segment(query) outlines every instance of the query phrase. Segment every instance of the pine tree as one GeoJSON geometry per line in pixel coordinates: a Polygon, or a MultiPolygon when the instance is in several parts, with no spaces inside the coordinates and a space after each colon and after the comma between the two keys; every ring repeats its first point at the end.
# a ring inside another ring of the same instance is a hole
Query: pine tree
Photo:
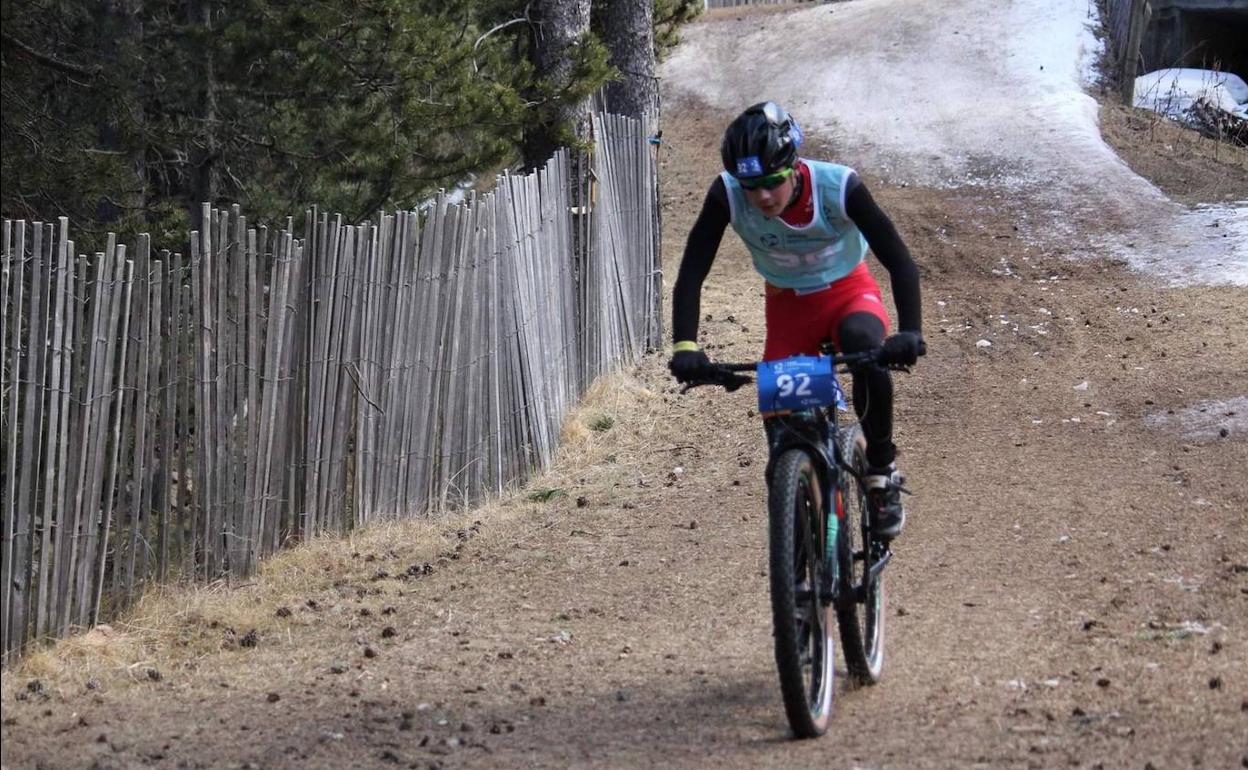
{"type": "Polygon", "coordinates": [[[604,18],[605,41],[610,54],[609,62],[618,72],[617,78],[608,84],[605,93],[607,110],[614,113],[640,118],[648,112],[653,113],[657,105],[657,82],[655,76],[654,0],[606,0],[604,18]]]}
{"type": "MultiPolygon", "coordinates": [[[[0,0],[0,177],[0,208],[6,216],[40,219],[69,215],[84,250],[98,247],[104,232],[151,232],[158,243],[176,247],[198,215],[201,202],[242,204],[254,221],[279,221],[313,203],[356,219],[370,216],[377,208],[417,205],[435,190],[522,160],[527,167],[540,166],[555,148],[577,142],[587,99],[613,75],[604,46],[588,26],[590,0],[359,0],[355,2],[247,0],[0,0]]],[[[693,0],[658,0],[653,14],[660,49],[672,26],[695,12],[693,0]]],[[[620,38],[611,56],[619,72],[645,71],[622,46],[638,46],[640,37],[620,38]]],[[[608,8],[599,0],[598,19],[608,8]]]]}

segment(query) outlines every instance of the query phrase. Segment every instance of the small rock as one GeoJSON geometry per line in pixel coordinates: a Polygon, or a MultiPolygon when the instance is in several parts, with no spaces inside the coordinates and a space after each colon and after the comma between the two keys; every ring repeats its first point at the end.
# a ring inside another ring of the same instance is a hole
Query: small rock
{"type": "Polygon", "coordinates": [[[992,342],[986,339],[980,339],[975,343],[977,348],[987,348],[992,346],[992,342]]]}
{"type": "Polygon", "coordinates": [[[278,693],[274,692],[267,693],[267,702],[271,703],[275,703],[280,701],[281,697],[278,693]]]}

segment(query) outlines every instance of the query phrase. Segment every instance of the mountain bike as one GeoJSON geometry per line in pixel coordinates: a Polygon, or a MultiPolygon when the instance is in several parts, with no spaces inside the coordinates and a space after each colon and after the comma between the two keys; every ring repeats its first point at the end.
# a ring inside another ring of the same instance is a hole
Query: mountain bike
{"type": "Polygon", "coordinates": [[[776,361],[739,364],[713,364],[711,375],[683,387],[682,392],[701,385],[718,385],[731,392],[754,380],[741,373],[754,371],[758,383],[760,412],[767,420],[769,459],[767,467],[769,526],[769,571],[775,654],[786,715],[796,738],[820,737],[828,729],[833,707],[835,642],[832,628],[834,615],[849,678],[857,685],[875,684],[883,673],[885,632],[885,592],[882,572],[893,556],[888,543],[872,533],[872,511],[865,484],[865,440],[858,424],[837,419],[848,408],[836,374],[874,365],[906,372],[905,366],[884,361],[879,349],[852,354],[795,357],[776,361]]]}

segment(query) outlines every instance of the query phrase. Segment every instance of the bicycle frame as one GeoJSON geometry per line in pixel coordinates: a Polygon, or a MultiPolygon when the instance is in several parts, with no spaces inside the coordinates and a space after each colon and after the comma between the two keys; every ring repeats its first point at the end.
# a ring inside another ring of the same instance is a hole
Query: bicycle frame
{"type": "Polygon", "coordinates": [[[775,653],[785,711],[797,737],[814,737],[825,733],[831,713],[835,624],[842,642],[847,670],[858,683],[872,684],[879,680],[884,661],[885,596],[881,573],[892,556],[888,541],[873,535],[874,505],[862,467],[866,462],[862,434],[852,419],[841,426],[838,411],[847,408],[839,388],[840,366],[905,369],[904,365],[885,360],[879,349],[844,355],[828,355],[834,369],[830,373],[825,361],[793,360],[764,364],[711,364],[681,390],[702,385],[717,385],[730,392],[753,382],[750,371],[765,379],[758,400],[767,435],[768,455],[765,476],[768,487],[769,569],[775,653]],[[829,374],[835,386],[829,393],[829,374]]]}

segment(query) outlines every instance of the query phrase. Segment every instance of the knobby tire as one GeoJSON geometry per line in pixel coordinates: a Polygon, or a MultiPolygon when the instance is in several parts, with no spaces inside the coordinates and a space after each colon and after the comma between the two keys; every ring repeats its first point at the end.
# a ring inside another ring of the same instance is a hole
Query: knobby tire
{"type": "Polygon", "coordinates": [[[784,452],[774,464],[769,494],[770,583],[776,660],[785,711],[795,736],[799,738],[818,737],[826,731],[832,715],[835,645],[831,631],[832,615],[831,605],[820,601],[816,588],[819,584],[818,568],[822,565],[824,534],[818,475],[808,453],[799,449],[791,449],[784,452]],[[798,585],[810,586],[804,606],[798,606],[798,585]]]}
{"type": "MultiPolygon", "coordinates": [[[[849,677],[857,685],[875,684],[881,678],[884,661],[885,621],[885,593],[882,573],[865,588],[865,602],[856,601],[851,588],[862,584],[866,568],[866,561],[852,559],[855,549],[871,550],[874,542],[870,532],[866,498],[853,475],[841,471],[839,487],[845,514],[838,531],[838,564],[843,595],[837,603],[836,612],[843,652],[849,677]]],[[[861,473],[866,466],[865,443],[859,425],[842,428],[839,439],[842,457],[861,473]]]]}

